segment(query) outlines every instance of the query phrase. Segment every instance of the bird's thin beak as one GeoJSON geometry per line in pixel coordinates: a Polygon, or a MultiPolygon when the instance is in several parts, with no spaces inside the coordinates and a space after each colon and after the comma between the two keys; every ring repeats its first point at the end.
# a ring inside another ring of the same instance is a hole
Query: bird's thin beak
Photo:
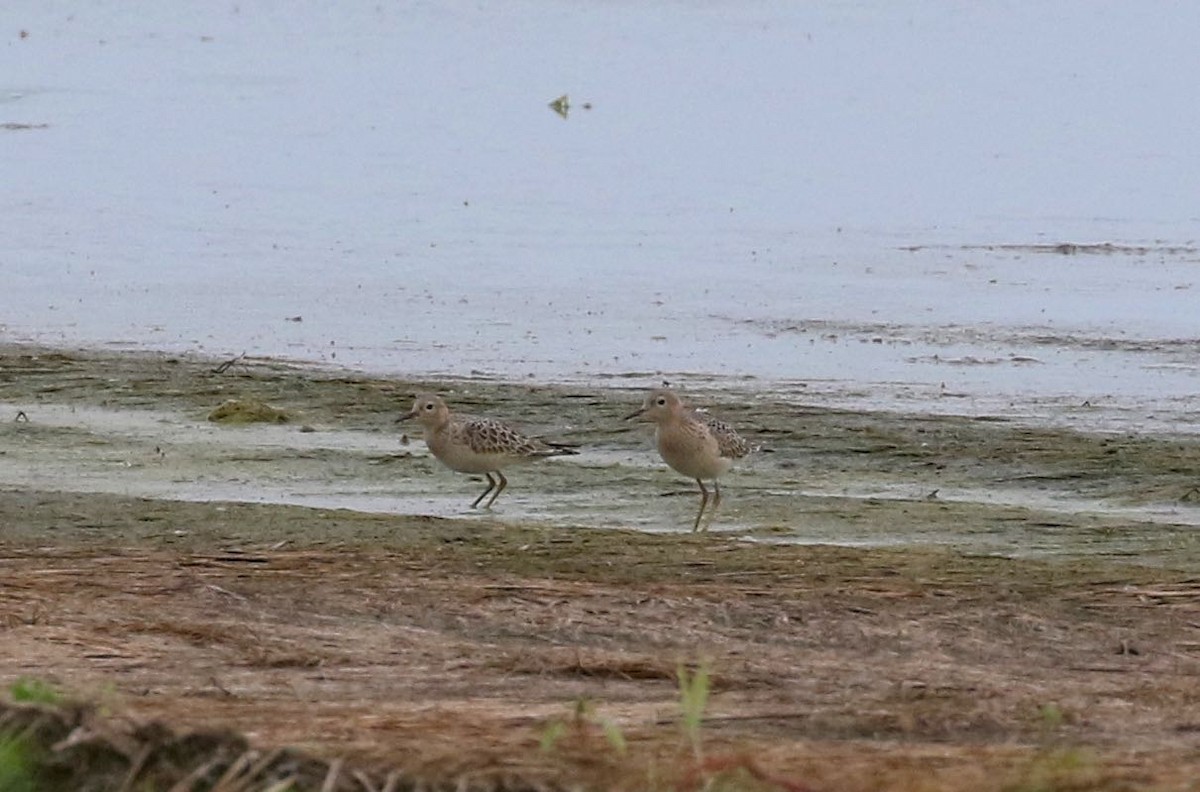
{"type": "Polygon", "coordinates": [[[396,423],[401,423],[407,420],[411,419],[417,415],[417,410],[412,410],[396,419],[396,423]]]}
{"type": "Polygon", "coordinates": [[[623,420],[631,420],[640,416],[644,413],[646,408],[642,407],[635,411],[625,416],[624,416],[623,420]]]}

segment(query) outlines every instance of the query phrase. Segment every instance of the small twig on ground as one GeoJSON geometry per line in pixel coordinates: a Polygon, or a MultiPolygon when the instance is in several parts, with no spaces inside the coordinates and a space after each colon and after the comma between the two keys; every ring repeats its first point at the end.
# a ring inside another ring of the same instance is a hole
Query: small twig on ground
{"type": "Polygon", "coordinates": [[[343,760],[339,758],[335,758],[329,765],[324,783],[321,788],[321,792],[333,792],[336,788],[338,778],[343,764],[343,760]]]}
{"type": "Polygon", "coordinates": [[[196,785],[201,779],[206,777],[218,763],[218,759],[212,758],[200,764],[189,773],[170,788],[167,792],[192,792],[196,785]]]}
{"type": "Polygon", "coordinates": [[[205,584],[206,588],[220,594],[225,595],[243,602],[247,601],[247,597],[214,584],[205,584]]]}
{"type": "Polygon", "coordinates": [[[29,419],[28,415],[22,410],[18,411],[14,419],[14,422],[23,422],[28,423],[29,419]]]}
{"type": "Polygon", "coordinates": [[[213,369],[212,372],[216,374],[222,374],[226,372],[234,365],[246,357],[246,353],[244,352],[222,363],[213,369]]]}
{"type": "Polygon", "coordinates": [[[151,743],[146,743],[141,749],[131,763],[128,773],[120,789],[120,792],[129,792],[134,788],[134,784],[154,750],[155,746],[151,743]]]}
{"type": "Polygon", "coordinates": [[[369,778],[360,770],[354,770],[351,774],[354,779],[361,785],[366,792],[378,792],[369,778]]]}
{"type": "Polygon", "coordinates": [[[213,788],[214,792],[228,792],[241,787],[241,785],[233,786],[234,782],[241,776],[246,767],[259,756],[259,752],[250,748],[241,754],[238,758],[227,767],[225,772],[218,780],[213,788]]]}
{"type": "Polygon", "coordinates": [[[229,690],[220,682],[216,675],[212,676],[210,681],[211,685],[223,695],[228,698],[235,698],[236,694],[229,690]]]}

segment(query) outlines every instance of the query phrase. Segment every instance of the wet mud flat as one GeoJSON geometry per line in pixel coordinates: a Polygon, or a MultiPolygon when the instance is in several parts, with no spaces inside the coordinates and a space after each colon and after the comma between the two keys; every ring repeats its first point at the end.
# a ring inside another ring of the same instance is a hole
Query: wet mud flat
{"type": "Polygon", "coordinates": [[[1200,476],[1200,448],[1188,437],[1088,434],[999,420],[827,410],[794,394],[709,388],[702,399],[763,448],[749,467],[726,482],[726,500],[709,533],[689,534],[696,494],[649,455],[647,431],[619,421],[641,394],[634,384],[591,391],[477,381],[412,383],[256,361],[219,369],[213,361],[134,354],[71,353],[13,348],[0,364],[0,544],[0,682],[38,678],[124,722],[158,721],[178,731],[231,728],[264,753],[286,745],[327,762],[358,768],[379,789],[387,777],[469,787],[699,788],[706,776],[745,788],[880,789],[1192,789],[1200,771],[1200,575],[1194,489],[1200,476]],[[438,390],[456,405],[547,430],[589,448],[577,461],[521,469],[491,514],[466,510],[483,483],[442,470],[393,423],[417,390],[438,390]],[[704,662],[713,680],[697,751],[681,726],[677,668],[704,662]],[[258,400],[286,413],[283,424],[211,425],[206,416],[228,399],[258,400]]]}

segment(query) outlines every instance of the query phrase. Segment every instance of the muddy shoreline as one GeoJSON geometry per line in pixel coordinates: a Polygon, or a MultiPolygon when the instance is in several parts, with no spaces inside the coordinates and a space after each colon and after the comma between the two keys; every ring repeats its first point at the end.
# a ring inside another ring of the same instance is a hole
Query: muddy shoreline
{"type": "Polygon", "coordinates": [[[135,719],[159,719],[179,729],[229,727],[261,746],[293,745],[311,753],[478,784],[515,772],[556,784],[629,788],[682,771],[675,669],[680,662],[711,661],[715,680],[703,733],[710,756],[747,755],[774,774],[820,789],[1187,788],[1200,773],[1196,736],[1200,661],[1200,546],[1197,537],[1200,446],[1193,438],[1078,432],[1000,419],[832,410],[789,395],[713,389],[703,398],[764,450],[726,484],[726,500],[710,534],[690,535],[693,490],[655,461],[645,431],[619,421],[641,389],[586,390],[489,381],[405,382],[261,361],[241,361],[217,374],[217,361],[161,355],[54,351],[13,346],[0,355],[0,683],[31,676],[135,719]],[[393,423],[415,390],[438,390],[464,409],[496,415],[588,446],[577,462],[524,468],[491,514],[466,510],[480,483],[439,467],[393,423]],[[619,757],[603,739],[540,748],[549,725],[567,718],[579,701],[621,729],[629,748],[619,757]],[[288,414],[285,424],[216,425],[206,416],[227,399],[260,400],[288,414]]]}
{"type": "MultiPolygon", "coordinates": [[[[268,502],[397,514],[671,533],[689,528],[696,504],[694,484],[668,471],[651,449],[650,428],[621,419],[639,402],[644,390],[635,383],[602,389],[505,383],[483,378],[448,382],[406,381],[244,358],[225,368],[217,361],[148,353],[69,353],[16,347],[0,359],[0,486],[95,492],[180,500],[268,502]],[[518,468],[497,508],[484,516],[468,508],[484,480],[451,473],[429,456],[416,428],[395,424],[417,391],[439,390],[455,410],[497,416],[524,429],[580,444],[580,456],[518,468]],[[283,423],[217,424],[207,417],[229,400],[268,405],[288,418],[283,423]]],[[[880,546],[930,544],[1014,556],[1096,556],[1186,568],[1200,567],[1200,437],[1088,431],[1028,424],[1006,417],[847,411],[805,401],[802,390],[768,391],[711,389],[689,395],[740,429],[759,450],[727,476],[725,501],[711,529],[765,541],[880,546]]]]}

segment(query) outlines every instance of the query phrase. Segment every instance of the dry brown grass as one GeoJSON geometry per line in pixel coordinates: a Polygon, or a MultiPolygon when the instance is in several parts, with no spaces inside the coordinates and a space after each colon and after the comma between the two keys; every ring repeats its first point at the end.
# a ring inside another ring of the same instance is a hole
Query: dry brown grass
{"type": "MultiPolygon", "coordinates": [[[[475,542],[443,541],[459,529],[436,521],[377,518],[391,526],[392,544],[278,547],[253,543],[132,545],[87,537],[50,546],[9,543],[0,554],[0,681],[32,676],[99,704],[122,723],[165,723],[182,733],[235,730],[263,755],[280,746],[362,770],[381,786],[388,772],[474,788],[552,787],[689,789],[714,774],[740,788],[863,790],[1189,789],[1200,772],[1200,580],[1166,570],[964,557],[951,552],[745,546],[711,537],[656,537],[588,532],[547,542],[521,528],[478,534],[475,542]],[[675,665],[705,657],[714,667],[713,692],[704,727],[706,754],[697,764],[679,731],[675,665]],[[600,722],[620,728],[628,750],[618,755],[600,722]],[[539,746],[554,723],[572,725],[547,751],[539,746]],[[615,564],[587,568],[580,553],[601,554],[615,564]],[[591,717],[573,715],[584,700],[591,717]]],[[[51,524],[89,505],[91,518],[109,521],[116,536],[148,510],[185,529],[209,518],[212,506],[42,494],[40,515],[51,524]]],[[[299,534],[313,535],[312,520],[330,537],[362,517],[284,509],[299,534]]],[[[278,507],[226,506],[225,517],[247,526],[278,507]]],[[[21,505],[11,493],[0,499],[0,517],[21,505]]]]}

